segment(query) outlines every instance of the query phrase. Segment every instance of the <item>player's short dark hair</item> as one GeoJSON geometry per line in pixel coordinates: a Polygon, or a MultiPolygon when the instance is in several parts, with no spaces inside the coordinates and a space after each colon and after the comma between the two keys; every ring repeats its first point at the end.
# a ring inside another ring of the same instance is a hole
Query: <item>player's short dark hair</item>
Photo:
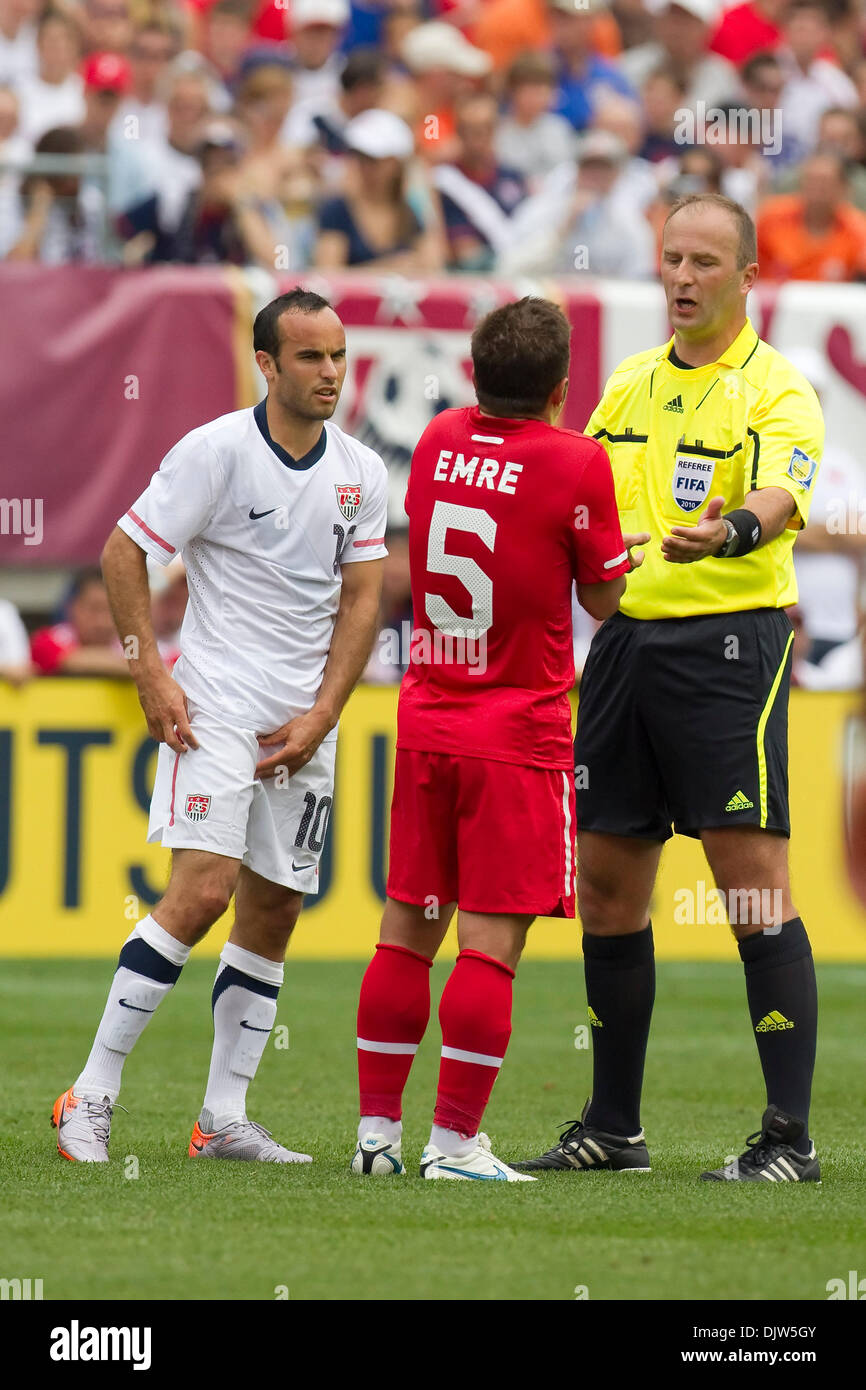
{"type": "Polygon", "coordinates": [[[253,329],[253,339],[254,351],[265,351],[275,358],[279,355],[280,341],[278,322],[281,315],[287,312],[316,313],[332,307],[327,299],[316,293],[297,286],[290,291],[277,297],[259,311],[255,319],[253,329]]]}
{"type": "Polygon", "coordinates": [[[723,195],[716,193],[699,193],[682,196],[675,202],[668,213],[664,225],[665,229],[673,216],[686,207],[701,205],[708,205],[718,207],[730,214],[737,223],[738,239],[737,266],[741,269],[757,261],[757,239],[755,225],[750,215],[742,205],[723,195]]]}
{"type": "Polygon", "coordinates": [[[570,350],[570,325],[562,310],[548,299],[528,296],[492,311],[476,327],[471,338],[471,351],[478,402],[482,409],[505,417],[539,414],[544,408],[554,388],[568,373],[570,350]]]}

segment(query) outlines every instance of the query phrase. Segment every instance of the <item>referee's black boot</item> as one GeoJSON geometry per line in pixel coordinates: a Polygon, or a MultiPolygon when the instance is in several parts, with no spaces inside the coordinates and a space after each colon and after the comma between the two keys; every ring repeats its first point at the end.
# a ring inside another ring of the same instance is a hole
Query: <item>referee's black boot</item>
{"type": "Polygon", "coordinates": [[[616,1136],[586,1124],[585,1119],[591,1102],[587,1099],[580,1119],[565,1127],[557,1144],[547,1152],[535,1158],[514,1162],[509,1161],[509,1166],[519,1171],[532,1172],[543,1170],[593,1170],[650,1173],[650,1161],[643,1129],[634,1137],[616,1136]]]}
{"type": "Polygon", "coordinates": [[[813,1144],[806,1155],[798,1153],[793,1146],[803,1135],[805,1126],[803,1121],[784,1112],[773,1104],[764,1111],[761,1130],[748,1137],[746,1152],[723,1168],[703,1172],[700,1179],[714,1181],[737,1180],[762,1180],[772,1182],[788,1181],[797,1182],[810,1181],[821,1182],[820,1169],[813,1144]]]}

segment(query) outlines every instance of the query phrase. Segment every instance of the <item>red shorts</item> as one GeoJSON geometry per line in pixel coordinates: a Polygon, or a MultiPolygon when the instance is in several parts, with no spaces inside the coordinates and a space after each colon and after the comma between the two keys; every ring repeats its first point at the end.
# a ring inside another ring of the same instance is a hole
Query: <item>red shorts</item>
{"type": "Polygon", "coordinates": [[[461,909],[479,913],[524,914],[570,917],[575,916],[574,783],[572,772],[514,765],[485,759],[397,748],[391,813],[388,897],[425,906],[433,896],[440,905],[456,901],[461,909]]]}

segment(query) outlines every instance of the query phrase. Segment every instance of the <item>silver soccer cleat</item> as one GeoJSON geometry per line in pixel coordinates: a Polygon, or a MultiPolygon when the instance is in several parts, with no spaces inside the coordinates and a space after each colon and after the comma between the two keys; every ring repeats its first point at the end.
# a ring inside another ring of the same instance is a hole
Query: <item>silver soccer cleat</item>
{"type": "Polygon", "coordinates": [[[113,1105],[108,1096],[99,1099],[75,1096],[71,1086],[54,1104],[51,1122],[58,1130],[57,1149],[63,1157],[71,1161],[102,1163],[109,1161],[108,1146],[113,1105]]]}
{"type": "Polygon", "coordinates": [[[303,1164],[312,1162],[312,1156],[289,1150],[275,1141],[267,1130],[257,1123],[244,1119],[210,1133],[202,1129],[198,1120],[194,1126],[188,1151],[190,1158],[204,1158],[277,1163],[296,1163],[303,1164]]]}

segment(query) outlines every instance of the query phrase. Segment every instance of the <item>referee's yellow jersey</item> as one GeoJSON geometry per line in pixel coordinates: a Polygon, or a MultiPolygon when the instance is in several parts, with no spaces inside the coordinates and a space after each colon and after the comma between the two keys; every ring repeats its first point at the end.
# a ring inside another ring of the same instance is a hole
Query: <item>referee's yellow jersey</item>
{"type": "Polygon", "coordinates": [[[585,431],[605,445],[611,462],[623,532],[650,532],[644,564],[629,576],[621,611],[636,619],[665,618],[788,606],[798,599],[792,552],[797,530],[806,524],[824,437],[823,417],[816,393],[803,376],[776,350],[761,340],[748,319],[740,334],[716,362],[698,368],[678,368],[668,357],[674,342],[626,358],[613,373],[585,431]],[[711,497],[724,496],[726,512],[742,507],[749,491],[772,486],[789,491],[797,507],[784,533],[745,556],[675,565],[663,559],[659,544],[673,525],[695,525],[711,497]]]}

